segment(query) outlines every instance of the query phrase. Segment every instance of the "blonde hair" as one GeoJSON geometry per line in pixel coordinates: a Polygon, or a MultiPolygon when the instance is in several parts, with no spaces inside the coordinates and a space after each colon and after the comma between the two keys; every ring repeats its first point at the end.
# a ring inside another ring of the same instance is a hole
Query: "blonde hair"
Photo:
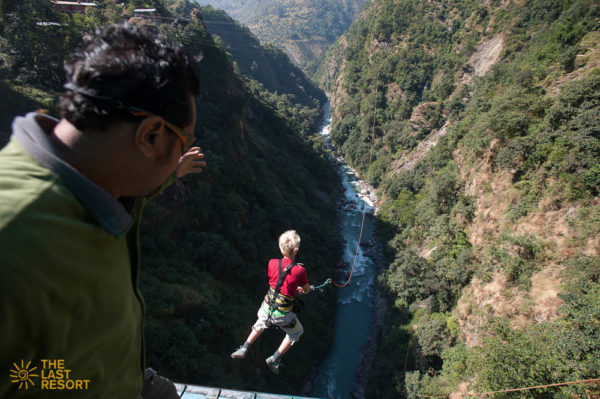
{"type": "Polygon", "coordinates": [[[279,246],[281,253],[285,256],[291,257],[291,258],[295,257],[299,249],[301,241],[300,237],[295,230],[288,230],[282,234],[279,238],[279,246]]]}

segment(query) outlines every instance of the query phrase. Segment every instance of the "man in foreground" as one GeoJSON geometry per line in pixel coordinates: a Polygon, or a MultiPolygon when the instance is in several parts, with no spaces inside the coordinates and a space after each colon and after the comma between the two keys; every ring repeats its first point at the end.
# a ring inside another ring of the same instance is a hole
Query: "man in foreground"
{"type": "Polygon", "coordinates": [[[126,398],[154,397],[173,398],[174,388],[158,376],[149,377],[144,384],[143,300],[138,287],[139,271],[138,233],[142,209],[146,198],[157,193],[176,177],[200,172],[205,165],[199,147],[192,147],[196,119],[194,98],[200,90],[196,64],[180,47],[151,28],[123,24],[108,26],[65,66],[68,84],[59,104],[60,121],[35,112],[14,120],[11,141],[0,153],[0,349],[0,365],[5,368],[0,379],[0,398],[31,395],[35,397],[126,398]],[[163,396],[151,395],[164,390],[163,396]]]}

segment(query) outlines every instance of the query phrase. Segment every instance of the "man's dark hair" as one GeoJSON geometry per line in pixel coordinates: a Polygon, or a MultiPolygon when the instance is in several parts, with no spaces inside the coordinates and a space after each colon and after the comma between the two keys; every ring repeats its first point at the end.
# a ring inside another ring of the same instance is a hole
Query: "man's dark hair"
{"type": "Polygon", "coordinates": [[[128,111],[126,107],[136,107],[160,116],[180,127],[191,123],[190,104],[190,95],[196,96],[199,92],[199,78],[196,64],[180,45],[170,40],[151,26],[138,26],[125,23],[107,26],[98,30],[83,50],[75,54],[72,60],[64,65],[67,76],[66,90],[58,105],[59,115],[81,130],[88,128],[105,128],[110,122],[126,120],[139,120],[128,111]]]}

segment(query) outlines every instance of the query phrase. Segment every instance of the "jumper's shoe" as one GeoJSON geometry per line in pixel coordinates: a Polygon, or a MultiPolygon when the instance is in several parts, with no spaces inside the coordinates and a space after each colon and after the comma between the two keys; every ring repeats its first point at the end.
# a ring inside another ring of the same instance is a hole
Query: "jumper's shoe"
{"type": "Polygon", "coordinates": [[[229,356],[234,359],[240,359],[245,358],[247,353],[247,349],[243,347],[241,347],[238,349],[229,356]]]}
{"type": "Polygon", "coordinates": [[[272,356],[265,360],[267,364],[273,373],[278,374],[279,372],[280,363],[275,361],[272,356]]]}

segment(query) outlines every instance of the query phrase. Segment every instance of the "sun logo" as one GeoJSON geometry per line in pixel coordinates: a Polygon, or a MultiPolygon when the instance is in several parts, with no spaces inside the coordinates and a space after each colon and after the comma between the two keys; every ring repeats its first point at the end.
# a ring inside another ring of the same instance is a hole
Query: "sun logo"
{"type": "Polygon", "coordinates": [[[10,377],[12,378],[11,383],[19,383],[18,389],[21,389],[24,384],[26,390],[29,388],[29,384],[35,385],[31,377],[38,377],[38,374],[31,373],[38,368],[37,367],[29,368],[31,361],[24,365],[24,361],[21,359],[21,368],[15,363],[13,363],[15,369],[10,369],[10,377]]]}

